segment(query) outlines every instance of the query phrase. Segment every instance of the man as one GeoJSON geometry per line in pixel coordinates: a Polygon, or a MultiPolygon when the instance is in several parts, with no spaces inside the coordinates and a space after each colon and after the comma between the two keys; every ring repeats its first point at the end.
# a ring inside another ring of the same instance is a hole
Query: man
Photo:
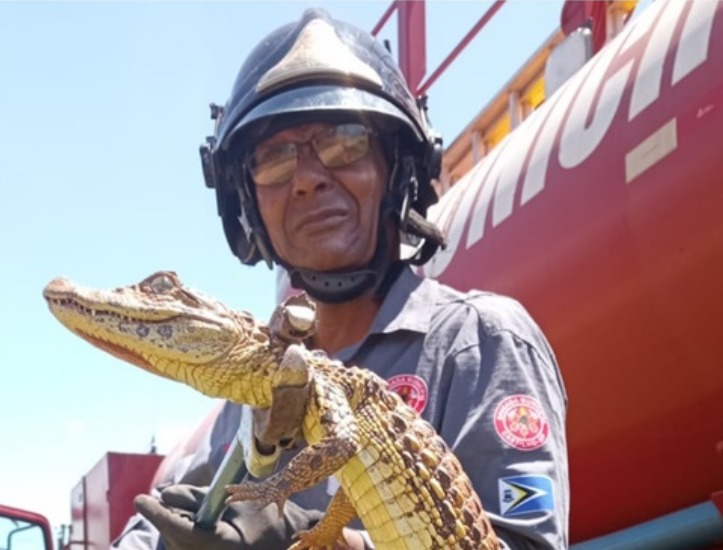
{"type": "MultiPolygon", "coordinates": [[[[224,230],[231,249],[245,265],[263,260],[287,270],[292,286],[306,291],[317,303],[318,328],[309,344],[347,363],[375,370],[432,424],[457,455],[480,496],[503,546],[514,548],[563,548],[567,546],[568,493],[565,430],[566,395],[553,354],[536,324],[516,301],[486,292],[460,293],[414,274],[408,264],[424,264],[444,240],[436,228],[424,219],[428,206],[437,200],[430,181],[439,174],[441,146],[389,53],[367,33],[316,10],[308,10],[297,23],[277,29],[257,46],[241,69],[230,99],[218,115],[215,135],[202,153],[207,184],[215,189],[224,230]]],[[[162,493],[161,500],[139,496],[136,508],[157,527],[168,548],[286,548],[293,530],[306,528],[318,519],[337,486],[325,483],[292,499],[280,520],[272,509],[260,512],[250,503],[233,503],[214,532],[193,530],[190,516],[203,494],[187,486],[173,486],[162,493]]],[[[363,548],[370,544],[357,524],[344,530],[349,548],[363,548]]]]}

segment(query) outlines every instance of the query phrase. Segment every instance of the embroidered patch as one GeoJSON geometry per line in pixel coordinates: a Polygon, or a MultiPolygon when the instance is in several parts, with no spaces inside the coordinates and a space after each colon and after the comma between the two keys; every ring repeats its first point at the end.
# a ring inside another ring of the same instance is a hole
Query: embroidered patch
{"type": "Polygon", "coordinates": [[[495,430],[502,440],[516,449],[524,451],[531,451],[539,448],[548,440],[550,428],[548,420],[540,403],[536,398],[526,395],[512,395],[503,399],[496,408],[494,415],[495,430]]]}
{"type": "Polygon", "coordinates": [[[553,486],[551,477],[540,475],[522,475],[502,478],[498,479],[500,515],[507,517],[540,512],[552,512],[554,508],[553,486]]]}
{"type": "Polygon", "coordinates": [[[408,405],[421,414],[424,410],[428,401],[428,390],[426,382],[421,378],[415,375],[407,374],[402,374],[394,376],[388,380],[388,385],[389,389],[397,393],[403,400],[408,405]]]}

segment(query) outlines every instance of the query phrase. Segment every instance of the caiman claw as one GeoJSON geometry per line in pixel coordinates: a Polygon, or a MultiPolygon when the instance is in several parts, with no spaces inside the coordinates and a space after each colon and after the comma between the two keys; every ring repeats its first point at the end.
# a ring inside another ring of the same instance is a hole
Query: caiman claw
{"type": "Polygon", "coordinates": [[[227,505],[236,501],[253,501],[259,504],[259,508],[262,509],[272,503],[276,503],[278,512],[280,519],[283,515],[284,504],[290,495],[287,491],[283,491],[278,485],[267,480],[259,482],[246,482],[239,484],[226,486],[226,492],[229,496],[225,501],[227,505]]]}

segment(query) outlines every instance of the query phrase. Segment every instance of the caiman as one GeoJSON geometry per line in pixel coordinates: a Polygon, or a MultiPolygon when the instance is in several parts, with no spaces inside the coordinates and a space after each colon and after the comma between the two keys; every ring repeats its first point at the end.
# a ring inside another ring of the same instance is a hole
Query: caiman
{"type": "Polygon", "coordinates": [[[307,444],[284,469],[264,480],[228,486],[229,500],[256,500],[262,507],[275,502],[280,510],[287,498],[334,475],[341,486],[332,499],[322,521],[311,529],[298,534],[293,550],[330,547],[340,539],[343,527],[358,516],[377,549],[459,549],[472,550],[500,548],[480,501],[458,460],[432,426],[388,389],[385,381],[367,369],[344,365],[323,353],[280,338],[248,313],[232,310],[220,302],[183,286],[174,272],[159,272],[132,286],[108,290],[84,288],[63,277],[52,280],[43,291],[52,312],[63,325],[97,347],[150,372],[187,384],[204,394],[259,408],[270,408],[275,387],[309,384],[309,390],[301,430],[307,444]]]}

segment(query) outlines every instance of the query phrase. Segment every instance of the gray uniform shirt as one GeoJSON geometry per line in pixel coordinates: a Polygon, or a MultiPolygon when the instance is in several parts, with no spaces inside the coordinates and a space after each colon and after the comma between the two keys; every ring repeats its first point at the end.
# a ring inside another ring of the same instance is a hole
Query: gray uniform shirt
{"type": "MultiPolygon", "coordinates": [[[[341,361],[370,369],[383,378],[429,421],[457,455],[480,497],[500,538],[511,548],[566,548],[568,544],[569,487],[565,431],[566,395],[554,354],[541,331],[523,307],[513,299],[488,292],[461,293],[430,279],[423,279],[406,268],[392,286],[367,336],[359,343],[343,350],[335,357],[341,361]]],[[[299,495],[294,500],[304,507],[324,509],[337,485],[332,481],[299,495]]]]}
{"type": "MultiPolygon", "coordinates": [[[[458,457],[476,489],[500,539],[508,548],[567,548],[569,501],[567,454],[565,432],[566,395],[554,354],[541,331],[522,306],[513,299],[486,292],[461,293],[430,279],[423,279],[406,268],[391,287],[369,332],[361,342],[340,352],[336,358],[346,363],[368,368],[383,378],[432,424],[458,457]]],[[[337,486],[333,479],[291,498],[308,509],[325,509],[337,486]]],[[[229,440],[211,436],[210,459],[214,448],[225,448],[229,440]]],[[[216,436],[235,433],[235,425],[228,430],[215,428],[216,436]]],[[[238,417],[233,414],[221,414],[218,422],[238,417]]],[[[281,463],[287,463],[295,453],[287,453],[281,463]]],[[[229,404],[228,411],[238,408],[229,404]]]]}

